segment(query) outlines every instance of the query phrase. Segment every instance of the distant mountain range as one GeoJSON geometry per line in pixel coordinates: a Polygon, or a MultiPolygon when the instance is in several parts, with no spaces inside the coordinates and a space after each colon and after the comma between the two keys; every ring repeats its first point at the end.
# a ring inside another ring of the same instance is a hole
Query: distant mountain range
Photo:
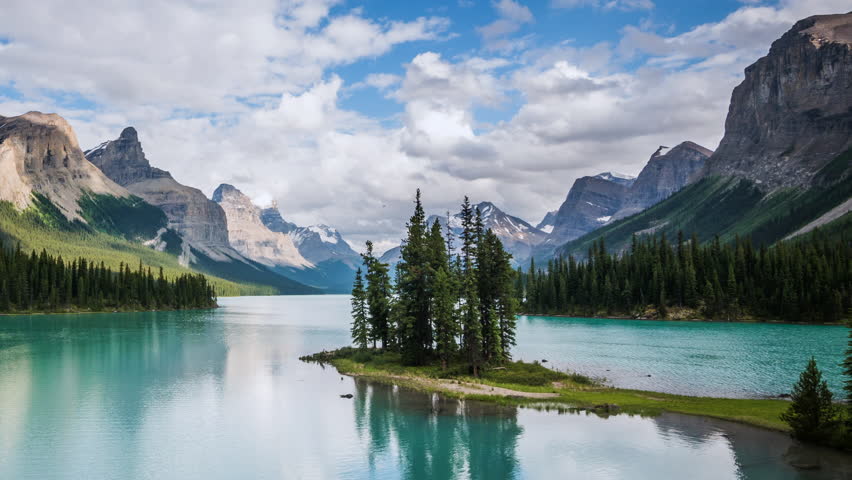
{"type": "Polygon", "coordinates": [[[255,205],[250,198],[231,185],[221,184],[214,193],[213,198],[224,210],[228,223],[228,234],[232,245],[241,253],[271,268],[282,275],[331,293],[350,292],[356,267],[360,262],[360,256],[352,250],[336,229],[323,225],[300,227],[283,219],[276,205],[263,209],[255,205]]]}
{"type": "MultiPolygon", "coordinates": [[[[815,16],[801,21],[772,45],[769,54],[746,69],[744,81],[733,91],[723,139],[715,152],[689,141],[656,149],[637,178],[611,172],[575,179],[562,204],[534,226],[486,201],[476,204],[485,226],[495,232],[520,267],[528,264],[530,257],[545,260],[555,255],[584,256],[593,242],[603,239],[612,251],[627,248],[633,235],[696,234],[702,243],[717,236],[724,241],[738,235],[751,237],[755,243],[768,244],[818,228],[849,224],[852,205],[852,52],[852,14],[815,16]]],[[[233,185],[221,184],[210,200],[198,189],[178,183],[168,172],[150,165],[134,128],[128,127],[117,137],[83,153],[71,126],[59,115],[30,112],[21,116],[0,118],[0,238],[4,243],[102,259],[111,264],[144,262],[174,272],[189,269],[210,274],[224,291],[240,293],[302,293],[347,292],[361,259],[335,228],[324,225],[300,226],[286,220],[276,204],[262,208],[233,185]]],[[[428,217],[460,234],[460,215],[428,217]]],[[[398,247],[388,250],[380,259],[392,265],[400,260],[398,247]]]]}
{"type": "Polygon", "coordinates": [[[757,244],[769,244],[805,233],[819,226],[829,229],[848,228],[852,221],[852,55],[852,13],[816,16],[802,20],[772,45],[769,54],[745,69],[745,79],[733,92],[723,139],[715,153],[702,160],[704,150],[693,154],[692,165],[704,164],[691,177],[688,186],[648,209],[628,207],[622,218],[559,247],[556,254],[583,256],[593,242],[604,238],[609,248],[617,250],[627,248],[633,235],[665,235],[673,239],[678,232],[695,233],[702,242],[718,237],[724,242],[738,236],[749,236],[757,244]]]}

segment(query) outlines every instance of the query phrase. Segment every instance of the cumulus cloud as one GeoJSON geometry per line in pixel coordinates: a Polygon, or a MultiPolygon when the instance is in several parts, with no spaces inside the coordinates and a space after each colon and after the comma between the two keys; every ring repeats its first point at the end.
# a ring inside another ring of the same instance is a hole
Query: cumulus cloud
{"type": "MultiPolygon", "coordinates": [[[[84,147],[115,137],[125,125],[135,124],[151,163],[172,172],[178,180],[210,193],[221,182],[230,182],[259,199],[277,199],[286,218],[301,224],[324,223],[336,226],[357,245],[370,238],[387,247],[400,239],[414,189],[422,187],[429,212],[453,211],[465,193],[476,201],[489,200],[532,222],[559,205],[576,177],[611,170],[637,174],[657,145],[692,140],[714,149],[721,137],[731,89],[742,79],[743,68],[767,52],[770,43],[800,18],[813,14],[848,10],[846,3],[833,0],[786,0],[775,6],[745,5],[718,22],[697,26],[680,34],[666,34],[638,26],[622,29],[620,42],[581,47],[565,42],[512,52],[486,49],[457,56],[441,55],[438,42],[421,45],[399,72],[371,72],[354,85],[335,73],[335,67],[382,55],[405,42],[444,39],[449,33],[448,19],[423,18],[404,21],[371,19],[335,0],[256,0],[250,9],[216,1],[153,1],[143,3],[117,0],[109,10],[85,3],[72,9],[55,0],[35,2],[8,0],[0,17],[0,32],[10,40],[0,48],[0,85],[13,84],[23,98],[0,98],[0,114],[9,115],[32,109],[56,111],[70,118],[84,147]],[[372,87],[399,104],[399,124],[390,127],[360,112],[345,108],[341,98],[357,87],[372,87]],[[503,111],[503,121],[482,122],[482,110],[503,111]]],[[[500,21],[523,25],[533,21],[532,13],[518,1],[504,0],[492,4],[500,21]]],[[[622,8],[643,2],[590,2],[601,8],[622,8]]],[[[492,39],[508,39],[518,31],[496,26],[492,39]]]]}
{"type": "Polygon", "coordinates": [[[241,111],[243,107],[239,100],[301,89],[319,80],[328,68],[383,54],[399,43],[438,38],[448,27],[448,19],[436,17],[420,18],[407,22],[367,19],[356,10],[330,17],[329,10],[338,0],[254,0],[245,5],[228,1],[154,0],[144,2],[117,0],[105,8],[100,2],[79,2],[71,8],[64,0],[5,0],[0,31],[11,40],[0,52],[0,84],[13,82],[29,96],[41,90],[69,90],[96,102],[126,108],[152,104],[207,111],[241,111]]]}
{"type": "Polygon", "coordinates": [[[508,37],[511,34],[519,30],[523,24],[532,23],[534,18],[529,8],[513,0],[499,0],[492,3],[498,15],[498,19],[491,23],[477,28],[477,30],[483,38],[488,48],[493,49],[504,49],[511,48],[516,49],[523,46],[523,42],[514,41],[510,41],[508,37]]]}

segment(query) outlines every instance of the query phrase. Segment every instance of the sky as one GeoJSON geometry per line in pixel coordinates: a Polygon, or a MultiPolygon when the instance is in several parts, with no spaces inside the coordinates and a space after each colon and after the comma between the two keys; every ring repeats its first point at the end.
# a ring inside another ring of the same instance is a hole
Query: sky
{"type": "Polygon", "coordinates": [[[13,116],[32,110],[59,113],[70,121],[84,150],[117,136],[125,126],[134,125],[150,163],[210,195],[220,183],[231,183],[264,206],[276,199],[285,218],[300,225],[323,224],[334,226],[357,248],[370,238],[382,250],[399,243],[416,189],[420,187],[428,213],[455,212],[466,194],[475,202],[488,201],[534,224],[561,204],[575,179],[611,170],[636,176],[657,147],[691,140],[713,150],[721,139],[732,89],[742,80],[744,68],[768,52],[770,44],[798,20],[814,14],[843,13],[852,9],[848,0],[407,0],[38,0],[4,0],[0,17],[0,115],[13,116]]]}

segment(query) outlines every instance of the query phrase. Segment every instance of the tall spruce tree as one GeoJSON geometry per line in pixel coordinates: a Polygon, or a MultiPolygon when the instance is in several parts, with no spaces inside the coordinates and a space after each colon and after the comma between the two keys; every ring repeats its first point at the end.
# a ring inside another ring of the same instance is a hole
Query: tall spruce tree
{"type": "Polygon", "coordinates": [[[382,263],[374,256],[372,242],[366,241],[366,251],[362,256],[366,271],[366,278],[367,282],[366,295],[370,321],[370,335],[374,348],[379,340],[384,348],[388,348],[389,344],[391,309],[391,287],[387,264],[382,263]]]}
{"type": "Polygon", "coordinates": [[[460,316],[462,328],[462,349],[469,363],[473,375],[478,376],[482,361],[483,332],[480,317],[480,307],[477,258],[479,234],[474,211],[470,204],[468,197],[465,197],[461,212],[462,231],[461,236],[462,245],[461,258],[461,309],[460,316]]]}
{"type": "Polygon", "coordinates": [[[362,276],[362,270],[358,267],[356,274],[351,295],[351,306],[352,322],[351,333],[354,344],[359,348],[363,349],[367,348],[370,337],[370,327],[368,315],[367,299],[362,276]]]}
{"type": "MultiPolygon", "coordinates": [[[[396,306],[400,311],[402,351],[406,363],[421,365],[425,363],[432,345],[432,336],[430,320],[430,296],[434,273],[430,259],[430,251],[428,242],[425,212],[422,206],[420,190],[418,188],[415,199],[415,210],[407,225],[407,235],[401,247],[401,259],[398,265],[399,273],[397,280],[398,299],[396,306]]],[[[440,243],[443,248],[443,240],[440,243]]]]}
{"type": "Polygon", "coordinates": [[[445,268],[440,268],[436,274],[433,295],[433,318],[435,330],[435,350],[441,362],[442,368],[446,369],[449,362],[457,351],[456,339],[459,332],[456,309],[457,295],[457,289],[451,273],[445,268]]]}

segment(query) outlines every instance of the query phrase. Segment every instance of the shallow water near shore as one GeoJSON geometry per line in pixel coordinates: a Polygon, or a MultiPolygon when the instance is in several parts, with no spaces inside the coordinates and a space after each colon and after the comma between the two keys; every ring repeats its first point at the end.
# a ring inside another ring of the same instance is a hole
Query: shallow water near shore
{"type": "MultiPolygon", "coordinates": [[[[852,459],[833,451],[798,446],[782,434],[705,418],[668,414],[653,418],[551,412],[450,399],[340,376],[334,369],[298,361],[298,356],[348,344],[349,305],[347,296],[317,297],[250,297],[221,299],[222,308],[214,311],[6,317],[0,319],[0,478],[76,479],[85,478],[180,478],[184,479],[275,478],[677,478],[818,479],[852,477],[852,459]],[[822,466],[819,470],[796,469],[791,463],[804,467],[822,466]]],[[[679,380],[704,373],[703,367],[690,371],[688,362],[680,362],[676,375],[653,369],[656,349],[643,337],[653,331],[635,331],[627,324],[620,331],[582,319],[527,318],[519,321],[517,356],[527,359],[547,358],[557,366],[577,362],[582,368],[619,370],[631,359],[637,370],[623,369],[625,382],[645,370],[682,394],[692,386],[679,380]],[[612,349],[645,352],[619,356],[611,352],[595,362],[585,357],[581,332],[588,338],[606,338],[612,349]]],[[[723,376],[705,378],[708,387],[730,392],[742,391],[723,376]]],[[[699,337],[708,334],[691,331],[703,356],[711,347],[699,337]]],[[[772,384],[753,389],[741,396],[758,395],[772,384]]],[[[803,334],[793,331],[788,348],[803,334]]],[[[804,330],[813,339],[823,332],[804,330]]],[[[812,343],[834,342],[833,337],[812,343]]]]}
{"type": "Polygon", "coordinates": [[[514,351],[516,357],[528,360],[546,360],[555,368],[576,370],[583,374],[606,379],[607,383],[620,387],[688,395],[737,398],[766,398],[789,392],[809,358],[813,355],[835,395],[842,395],[843,378],[841,364],[846,349],[848,330],[845,326],[804,325],[799,324],[668,321],[522,316],[518,322],[518,345],[514,351]]]}

